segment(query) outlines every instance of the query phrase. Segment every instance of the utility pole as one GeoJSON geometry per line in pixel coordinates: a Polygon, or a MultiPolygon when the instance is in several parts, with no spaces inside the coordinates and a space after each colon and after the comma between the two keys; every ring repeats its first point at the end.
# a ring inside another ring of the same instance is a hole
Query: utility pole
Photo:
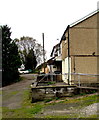
{"type": "Polygon", "coordinates": [[[69,24],[68,26],[68,85],[70,85],[70,44],[69,31],[69,24]]]}
{"type": "Polygon", "coordinates": [[[45,74],[45,59],[44,46],[44,33],[42,33],[43,43],[43,62],[44,72],[45,74]]]}

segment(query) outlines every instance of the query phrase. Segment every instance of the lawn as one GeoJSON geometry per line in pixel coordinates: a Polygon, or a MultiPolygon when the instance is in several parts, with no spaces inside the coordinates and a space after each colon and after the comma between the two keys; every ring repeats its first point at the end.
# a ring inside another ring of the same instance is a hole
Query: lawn
{"type": "MultiPolygon", "coordinates": [[[[51,107],[53,108],[55,106],[60,106],[62,103],[63,107],[64,105],[68,106],[68,111],[72,106],[70,105],[73,105],[73,110],[76,109],[81,109],[94,103],[98,103],[99,101],[99,95],[97,94],[78,96],[74,96],[69,98],[63,97],[65,98],[59,98],[49,99],[42,101],[34,103],[31,103],[30,95],[30,91],[29,90],[25,90],[23,91],[24,93],[22,97],[23,98],[22,101],[21,108],[15,109],[10,109],[7,107],[3,107],[3,118],[34,118],[38,117],[39,119],[39,117],[44,118],[77,118],[78,116],[78,114],[77,113],[73,114],[62,115],[62,116],[58,114],[54,115],[43,115],[42,111],[43,112],[46,112],[43,110],[47,110],[51,107]]],[[[95,118],[97,117],[96,113],[95,115],[88,116],[90,119],[90,117],[95,118]]],[[[10,94],[10,95],[17,94],[17,91],[15,91],[10,94]]],[[[84,116],[81,116],[81,118],[84,118],[84,116]]]]}

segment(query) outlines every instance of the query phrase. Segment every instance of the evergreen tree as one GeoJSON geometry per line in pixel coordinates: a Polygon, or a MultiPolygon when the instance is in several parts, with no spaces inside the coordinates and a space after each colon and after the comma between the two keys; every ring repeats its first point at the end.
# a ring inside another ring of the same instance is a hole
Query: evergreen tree
{"type": "Polygon", "coordinates": [[[10,28],[6,25],[2,26],[1,25],[2,33],[2,85],[4,86],[14,82],[19,78],[18,68],[21,64],[19,55],[18,50],[18,48],[14,41],[12,40],[10,36],[11,36],[10,28]]]}
{"type": "Polygon", "coordinates": [[[34,71],[37,64],[36,57],[34,54],[34,53],[33,49],[31,49],[26,57],[25,66],[26,69],[30,69],[34,71]]]}

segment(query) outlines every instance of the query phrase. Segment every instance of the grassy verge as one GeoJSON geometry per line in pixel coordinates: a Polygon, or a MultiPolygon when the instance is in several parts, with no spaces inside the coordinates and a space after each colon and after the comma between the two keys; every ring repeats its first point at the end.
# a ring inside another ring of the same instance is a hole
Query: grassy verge
{"type": "Polygon", "coordinates": [[[3,107],[2,111],[3,109],[3,118],[33,118],[35,114],[36,114],[40,111],[42,111],[40,110],[44,107],[43,106],[42,104],[35,103],[37,104],[33,104],[30,102],[29,95],[29,90],[25,90],[23,96],[23,101],[21,107],[22,108],[14,109],[10,109],[6,107],[3,107]]]}
{"type": "MultiPolygon", "coordinates": [[[[29,94],[30,94],[29,90],[24,90],[23,92],[23,96],[21,108],[15,109],[10,109],[6,107],[3,108],[3,118],[34,118],[35,116],[36,115],[41,111],[47,106],[58,104],[62,103],[65,104],[76,104],[76,109],[78,105],[79,109],[85,107],[94,103],[98,103],[99,101],[99,95],[96,94],[88,96],[84,95],[83,97],[78,97],[77,99],[75,96],[73,100],[73,97],[69,98],[54,99],[50,99],[43,101],[35,103],[31,103],[31,100],[29,98],[29,94]]],[[[74,114],[70,115],[68,114],[65,116],[58,116],[60,115],[53,116],[49,115],[43,117],[45,118],[77,118],[78,116],[78,114],[74,114]]],[[[89,116],[89,118],[92,117],[92,118],[96,118],[98,116],[96,115],[91,115],[93,116],[89,116]]],[[[15,91],[10,94],[12,95],[17,94],[17,91],[15,91]]]]}
{"type": "MultiPolygon", "coordinates": [[[[87,95],[81,96],[77,98],[72,99],[74,98],[73,97],[71,98],[66,99],[68,98],[64,98],[64,100],[62,99],[54,100],[50,101],[50,100],[48,101],[47,99],[46,105],[50,106],[48,107],[53,106],[54,109],[54,106],[57,106],[55,105],[59,106],[63,105],[64,107],[64,105],[68,107],[65,109],[71,110],[72,107],[72,112],[68,113],[70,114],[66,113],[66,115],[61,115],[63,114],[59,115],[58,113],[56,114],[55,114],[51,115],[53,114],[41,116],[41,118],[53,118],[57,119],[60,118],[58,119],[67,118],[90,118],[94,119],[94,118],[96,119],[97,118],[97,114],[92,115],[88,116],[85,116],[87,115],[80,113],[82,112],[78,111],[94,103],[99,103],[99,95],[96,94],[92,95],[87,95]]],[[[45,109],[45,113],[46,111],[48,109],[45,109]]]]}
{"type": "Polygon", "coordinates": [[[97,115],[92,115],[88,117],[78,117],[78,115],[71,115],[59,116],[49,116],[51,115],[43,117],[46,119],[50,118],[48,119],[52,119],[53,118],[57,120],[57,119],[62,120],[63,119],[64,120],[65,119],[68,120],[69,117],[71,120],[73,118],[75,120],[76,118],[80,118],[81,120],[85,120],[83,119],[88,120],[88,119],[91,120],[99,120],[99,117],[98,119],[97,115]],[[66,118],[67,118],[67,119],[66,119],[66,118]]]}
{"type": "Polygon", "coordinates": [[[2,99],[8,99],[12,96],[17,94],[18,92],[19,94],[19,91],[15,91],[9,92],[2,91],[2,99]]]}
{"type": "Polygon", "coordinates": [[[79,107],[85,107],[94,103],[95,103],[99,102],[99,98],[98,100],[99,96],[99,95],[95,95],[87,96],[86,95],[80,98],[72,99],[66,99],[65,103],[68,103],[66,104],[71,103],[77,103],[77,104],[81,106],[79,107]]]}

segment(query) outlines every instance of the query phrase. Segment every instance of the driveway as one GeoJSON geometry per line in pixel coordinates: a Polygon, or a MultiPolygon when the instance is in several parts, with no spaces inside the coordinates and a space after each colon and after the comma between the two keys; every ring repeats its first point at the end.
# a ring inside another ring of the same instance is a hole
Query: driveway
{"type": "Polygon", "coordinates": [[[21,107],[22,100],[22,96],[25,90],[29,89],[30,84],[35,80],[35,76],[32,74],[25,74],[21,75],[21,76],[23,80],[19,82],[13,84],[5,87],[3,87],[2,92],[2,106],[4,107],[8,107],[10,109],[16,109],[21,107]]]}

